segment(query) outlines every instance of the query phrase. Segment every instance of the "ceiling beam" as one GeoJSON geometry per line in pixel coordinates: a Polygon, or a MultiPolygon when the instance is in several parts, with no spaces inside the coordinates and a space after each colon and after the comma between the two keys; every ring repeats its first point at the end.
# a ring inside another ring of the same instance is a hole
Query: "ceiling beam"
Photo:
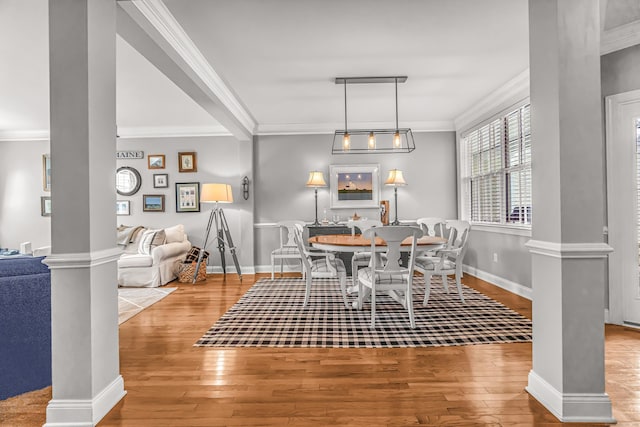
{"type": "Polygon", "coordinates": [[[117,33],[172,81],[232,134],[237,140],[250,141],[256,128],[256,122],[218,75],[161,0],[138,0],[134,1],[118,1],[117,33]]]}

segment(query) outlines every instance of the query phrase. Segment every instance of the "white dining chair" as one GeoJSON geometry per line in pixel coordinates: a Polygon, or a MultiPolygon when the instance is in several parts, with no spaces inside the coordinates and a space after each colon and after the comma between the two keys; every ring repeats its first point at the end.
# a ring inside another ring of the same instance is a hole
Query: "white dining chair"
{"type": "Polygon", "coordinates": [[[415,262],[415,270],[423,274],[425,282],[425,296],[422,304],[426,307],[430,295],[431,285],[431,277],[434,275],[441,275],[444,289],[448,293],[447,275],[455,275],[456,286],[461,301],[464,302],[464,298],[461,284],[463,260],[467,249],[467,245],[471,227],[468,221],[454,220],[447,220],[445,227],[449,234],[448,242],[444,249],[437,251],[436,256],[417,256],[415,262]]]}
{"type": "MultiPolygon", "coordinates": [[[[445,237],[445,219],[436,217],[423,217],[416,220],[417,224],[422,228],[425,236],[445,237]]],[[[436,250],[430,250],[426,251],[420,252],[421,255],[425,255],[432,256],[436,254],[436,250]]]]}
{"type": "Polygon", "coordinates": [[[365,237],[371,239],[371,253],[376,253],[376,236],[384,240],[387,257],[385,265],[378,265],[379,261],[375,255],[371,259],[371,266],[360,269],[358,273],[359,290],[357,308],[362,309],[366,298],[370,293],[371,305],[371,328],[375,328],[376,318],[376,301],[379,293],[387,291],[394,299],[402,304],[408,311],[411,329],[416,327],[414,318],[412,293],[415,252],[417,239],[423,235],[423,231],[419,227],[407,226],[387,226],[383,227],[373,227],[364,233],[365,237]],[[401,242],[410,236],[412,240],[408,266],[402,267],[399,263],[401,242]]]}
{"type": "MultiPolygon", "coordinates": [[[[357,275],[359,267],[364,267],[369,265],[371,260],[371,253],[366,248],[358,251],[354,252],[351,262],[351,269],[353,284],[353,290],[357,289],[357,275]]],[[[352,237],[353,235],[354,237],[356,228],[360,231],[360,234],[363,234],[369,229],[373,227],[380,227],[383,225],[381,221],[365,219],[354,220],[350,219],[347,223],[347,225],[351,230],[352,237]]]]}
{"type": "Polygon", "coordinates": [[[294,228],[294,239],[300,254],[305,272],[306,285],[305,296],[303,306],[307,307],[310,297],[311,287],[314,279],[323,278],[337,278],[339,281],[340,291],[346,308],[350,307],[347,300],[346,285],[346,269],[343,261],[332,253],[318,249],[309,247],[304,241],[304,227],[297,223],[294,228]]]}
{"type": "Polygon", "coordinates": [[[295,230],[295,225],[298,224],[304,226],[305,222],[294,220],[277,221],[280,243],[280,247],[275,249],[271,253],[271,279],[274,280],[275,264],[276,260],[280,260],[280,274],[283,275],[283,266],[284,260],[294,259],[301,264],[301,271],[304,275],[304,270],[302,266],[302,259],[300,253],[294,240],[295,230]]]}

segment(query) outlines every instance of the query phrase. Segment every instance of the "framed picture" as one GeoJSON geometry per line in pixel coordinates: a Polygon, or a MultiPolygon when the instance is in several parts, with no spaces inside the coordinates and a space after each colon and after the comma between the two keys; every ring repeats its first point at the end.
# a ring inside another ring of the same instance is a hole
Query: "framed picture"
{"type": "Polygon", "coordinates": [[[360,165],[330,165],[330,206],[332,209],[337,208],[379,208],[379,188],[380,184],[379,175],[379,164],[364,164],[360,165]]]}
{"type": "Polygon", "coordinates": [[[43,166],[43,191],[50,191],[51,187],[51,160],[49,154],[45,154],[42,156],[43,166]]]}
{"type": "Polygon", "coordinates": [[[199,182],[192,182],[190,183],[176,183],[176,212],[200,212],[200,205],[199,182]]]}
{"type": "Polygon", "coordinates": [[[51,202],[51,197],[49,196],[42,196],[41,199],[41,216],[51,216],[52,209],[51,202]]]}
{"type": "Polygon", "coordinates": [[[197,172],[197,159],[196,152],[178,152],[178,158],[179,172],[197,172]]]}
{"type": "Polygon", "coordinates": [[[169,187],[168,182],[168,174],[154,174],[153,177],[153,187],[156,188],[167,188],[169,187]]]}
{"type": "Polygon", "coordinates": [[[151,169],[164,169],[165,167],[165,155],[161,154],[150,154],[147,156],[148,160],[148,168],[151,169]]]}
{"type": "Polygon", "coordinates": [[[165,195],[143,195],[143,212],[165,212],[165,195]]]}
{"type": "Polygon", "coordinates": [[[130,215],[130,201],[128,200],[117,200],[116,203],[116,214],[119,215],[130,215]]]}

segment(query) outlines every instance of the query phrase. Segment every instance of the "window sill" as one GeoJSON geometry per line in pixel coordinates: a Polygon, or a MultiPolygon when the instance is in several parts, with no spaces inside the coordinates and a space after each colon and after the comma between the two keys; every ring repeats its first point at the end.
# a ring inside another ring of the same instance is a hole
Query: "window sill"
{"type": "Polygon", "coordinates": [[[478,231],[511,235],[528,237],[532,237],[531,226],[521,226],[498,224],[475,223],[471,223],[472,227],[471,226],[472,231],[478,231]]]}

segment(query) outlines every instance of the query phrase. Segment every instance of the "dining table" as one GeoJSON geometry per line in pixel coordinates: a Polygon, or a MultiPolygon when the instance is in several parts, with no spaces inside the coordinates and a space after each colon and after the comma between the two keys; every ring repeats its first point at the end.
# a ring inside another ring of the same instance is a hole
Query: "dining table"
{"type": "MultiPolygon", "coordinates": [[[[317,235],[309,238],[308,241],[312,247],[323,250],[333,252],[349,252],[353,253],[371,250],[371,239],[365,237],[360,234],[351,235],[347,234],[328,234],[326,235],[317,235]]],[[[421,236],[416,243],[416,250],[425,251],[431,251],[443,248],[447,244],[447,239],[437,236],[421,236]]],[[[376,243],[375,250],[377,255],[386,251],[386,243],[380,237],[376,237],[376,243]]],[[[408,237],[401,243],[400,252],[407,252],[411,251],[412,243],[412,237],[408,237]]],[[[357,293],[359,288],[355,285],[347,288],[348,293],[357,293]]],[[[381,265],[381,257],[376,258],[376,265],[381,265]]],[[[356,307],[355,301],[353,306],[356,307]]]]}

